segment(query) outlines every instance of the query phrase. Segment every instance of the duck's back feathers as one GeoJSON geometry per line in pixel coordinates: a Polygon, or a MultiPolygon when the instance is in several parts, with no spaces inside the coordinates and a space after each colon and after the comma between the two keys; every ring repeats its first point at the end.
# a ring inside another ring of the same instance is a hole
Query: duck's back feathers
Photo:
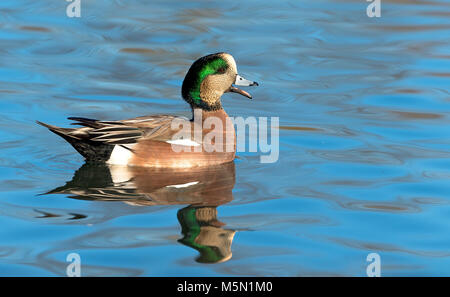
{"type": "Polygon", "coordinates": [[[95,161],[106,162],[110,157],[115,145],[119,145],[126,149],[131,150],[131,144],[137,143],[142,138],[157,141],[166,141],[170,139],[175,131],[171,130],[171,121],[176,117],[167,115],[157,115],[153,116],[147,116],[121,121],[101,121],[93,119],[76,117],[67,118],[75,122],[71,125],[79,125],[84,127],[78,128],[63,128],[51,125],[39,121],[35,121],[63,138],[68,142],[88,161],[95,161]]]}
{"type": "Polygon", "coordinates": [[[104,162],[109,159],[114,146],[99,142],[94,142],[89,139],[89,134],[86,130],[87,128],[62,128],[51,125],[37,121],[37,123],[47,128],[51,131],[65,139],[68,142],[89,162],[104,162]]]}

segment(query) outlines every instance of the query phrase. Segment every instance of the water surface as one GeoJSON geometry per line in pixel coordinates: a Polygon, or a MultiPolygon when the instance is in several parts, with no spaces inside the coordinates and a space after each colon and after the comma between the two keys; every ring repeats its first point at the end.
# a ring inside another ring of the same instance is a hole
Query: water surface
{"type": "Polygon", "coordinates": [[[367,18],[367,2],[362,0],[276,1],[246,1],[237,3],[202,1],[104,1],[82,0],[82,18],[68,18],[65,13],[67,1],[2,0],[0,4],[0,241],[0,275],[65,276],[68,253],[80,253],[83,276],[296,276],[327,275],[366,276],[366,256],[373,251],[381,255],[383,276],[450,276],[450,128],[450,41],[450,4],[445,0],[421,1],[382,0],[382,18],[367,18]],[[108,168],[83,166],[83,159],[63,140],[34,123],[38,120],[67,127],[69,116],[116,120],[154,113],[187,114],[189,108],[180,98],[180,86],[190,63],[202,55],[219,51],[229,52],[236,58],[240,72],[247,78],[260,82],[260,86],[252,90],[254,101],[231,93],[223,96],[223,105],[231,116],[280,117],[280,158],[275,164],[260,164],[260,153],[239,153],[234,165],[205,172],[172,173],[162,172],[132,172],[133,182],[113,181],[108,168]],[[192,174],[202,179],[190,192],[166,185],[191,182],[192,174]]]}

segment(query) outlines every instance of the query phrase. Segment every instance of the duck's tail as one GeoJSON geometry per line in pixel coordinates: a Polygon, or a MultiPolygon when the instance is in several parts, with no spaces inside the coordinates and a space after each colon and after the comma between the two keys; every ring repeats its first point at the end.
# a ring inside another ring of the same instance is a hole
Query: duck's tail
{"type": "Polygon", "coordinates": [[[76,151],[80,153],[87,161],[94,162],[104,162],[108,160],[115,145],[109,145],[104,143],[91,141],[89,134],[84,130],[80,130],[85,128],[63,128],[51,125],[38,121],[36,123],[47,128],[52,132],[58,135],[63,138],[74,147],[76,151]]]}
{"type": "Polygon", "coordinates": [[[69,141],[69,139],[78,139],[73,136],[70,135],[70,132],[72,132],[76,129],[74,128],[63,128],[51,125],[38,121],[36,121],[36,123],[47,128],[54,133],[60,136],[66,140],[69,141]]]}

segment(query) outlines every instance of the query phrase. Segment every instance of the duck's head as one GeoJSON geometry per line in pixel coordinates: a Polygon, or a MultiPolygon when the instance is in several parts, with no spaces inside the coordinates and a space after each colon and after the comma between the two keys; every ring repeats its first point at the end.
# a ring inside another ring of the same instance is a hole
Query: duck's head
{"type": "Polygon", "coordinates": [[[218,53],[205,56],[195,61],[190,68],[183,82],[182,89],[182,95],[185,101],[189,103],[193,109],[198,108],[209,111],[222,109],[220,98],[225,92],[233,92],[238,93],[250,99],[253,98],[249,93],[238,88],[235,86],[257,86],[258,83],[243,78],[242,76],[238,75],[236,63],[233,57],[227,53],[218,53]]]}

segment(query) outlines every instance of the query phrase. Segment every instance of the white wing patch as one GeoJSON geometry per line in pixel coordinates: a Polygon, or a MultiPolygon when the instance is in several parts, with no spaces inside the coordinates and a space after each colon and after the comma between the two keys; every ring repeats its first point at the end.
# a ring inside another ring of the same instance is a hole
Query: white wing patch
{"type": "Polygon", "coordinates": [[[195,185],[199,183],[199,181],[194,181],[196,182],[191,182],[183,184],[173,185],[166,186],[166,187],[173,188],[184,188],[195,185]]]}
{"type": "Polygon", "coordinates": [[[110,157],[107,162],[108,164],[117,165],[128,165],[133,153],[129,150],[125,148],[120,145],[115,145],[110,157]]]}
{"type": "Polygon", "coordinates": [[[165,141],[168,143],[177,145],[190,146],[200,146],[200,144],[196,142],[191,140],[192,139],[177,139],[175,140],[171,140],[165,141]]]}

